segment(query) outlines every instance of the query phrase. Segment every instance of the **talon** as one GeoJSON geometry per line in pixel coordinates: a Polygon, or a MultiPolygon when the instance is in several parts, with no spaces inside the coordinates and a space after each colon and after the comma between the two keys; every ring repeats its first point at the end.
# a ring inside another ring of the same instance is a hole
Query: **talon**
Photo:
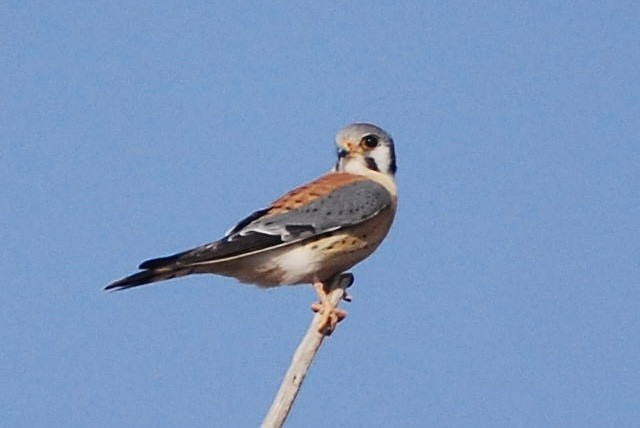
{"type": "Polygon", "coordinates": [[[313,285],[321,301],[319,302],[311,304],[311,310],[321,315],[318,325],[318,332],[329,335],[334,331],[337,324],[347,316],[347,312],[344,310],[335,306],[329,301],[327,292],[323,283],[317,281],[313,285]]]}
{"type": "Polygon", "coordinates": [[[318,325],[318,331],[327,335],[330,335],[335,329],[338,323],[344,319],[347,315],[347,312],[339,308],[334,307],[332,310],[325,311],[323,307],[322,312],[321,311],[322,316],[318,325]]]}

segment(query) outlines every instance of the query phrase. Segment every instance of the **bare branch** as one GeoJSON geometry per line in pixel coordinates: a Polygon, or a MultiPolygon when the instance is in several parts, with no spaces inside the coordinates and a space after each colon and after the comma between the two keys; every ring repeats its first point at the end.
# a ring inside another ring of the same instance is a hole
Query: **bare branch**
{"type": "MultiPolygon", "coordinates": [[[[278,428],[282,427],[293,405],[295,399],[312,362],[326,335],[318,331],[318,324],[322,316],[318,312],[314,317],[306,333],[298,347],[293,357],[289,368],[285,375],[277,394],[261,426],[263,428],[278,428]]],[[[329,287],[329,299],[332,304],[337,306],[346,294],[346,289],[353,283],[353,274],[345,273],[334,278],[329,287]]]]}

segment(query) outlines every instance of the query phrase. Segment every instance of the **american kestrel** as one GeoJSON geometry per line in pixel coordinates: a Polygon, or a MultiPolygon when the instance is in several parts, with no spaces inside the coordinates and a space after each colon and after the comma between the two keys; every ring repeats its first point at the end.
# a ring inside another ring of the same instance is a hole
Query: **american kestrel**
{"type": "Polygon", "coordinates": [[[141,271],[109,284],[104,290],[120,290],[197,273],[211,273],[235,278],[244,283],[251,283],[264,287],[309,283],[313,284],[321,300],[321,304],[312,306],[323,314],[319,331],[331,330],[346,314],[328,301],[325,287],[332,279],[366,258],[378,247],[390,229],[397,207],[397,189],[395,183],[396,161],[392,137],[379,127],[365,123],[356,123],[347,126],[338,132],[336,138],[338,160],[334,168],[328,173],[309,183],[290,191],[267,207],[251,214],[228,231],[220,240],[169,256],[144,261],[139,267],[141,271]]]}

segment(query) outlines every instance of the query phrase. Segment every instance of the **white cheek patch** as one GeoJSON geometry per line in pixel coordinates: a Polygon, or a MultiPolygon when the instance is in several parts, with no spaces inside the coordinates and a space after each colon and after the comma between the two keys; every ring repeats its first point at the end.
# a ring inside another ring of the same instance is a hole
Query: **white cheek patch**
{"type": "Polygon", "coordinates": [[[377,167],[380,172],[387,174],[391,173],[390,168],[391,161],[390,157],[389,148],[383,145],[381,145],[369,153],[368,156],[374,160],[377,167]]]}

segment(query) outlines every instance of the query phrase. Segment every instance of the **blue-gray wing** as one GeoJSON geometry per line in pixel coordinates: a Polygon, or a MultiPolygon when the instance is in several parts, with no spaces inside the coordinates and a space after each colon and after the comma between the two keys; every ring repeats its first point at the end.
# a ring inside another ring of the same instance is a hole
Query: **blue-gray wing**
{"type": "Polygon", "coordinates": [[[382,185],[370,180],[358,180],[338,188],[299,207],[288,211],[272,214],[268,211],[258,212],[262,214],[248,221],[242,222],[229,232],[230,241],[254,234],[263,234],[273,236],[279,236],[283,242],[297,241],[308,237],[322,234],[361,223],[373,217],[392,204],[390,193],[382,185]]]}
{"type": "Polygon", "coordinates": [[[379,184],[370,180],[359,179],[319,195],[315,195],[308,185],[289,193],[287,197],[294,202],[295,208],[284,206],[275,206],[255,212],[240,222],[220,240],[170,256],[145,261],[139,267],[142,271],[116,281],[107,286],[108,290],[124,289],[189,274],[199,265],[213,264],[297,242],[313,236],[318,236],[365,222],[392,205],[392,198],[386,189],[379,184]],[[312,195],[305,204],[297,200],[298,195],[302,198],[305,194],[312,195]]]}
{"type": "Polygon", "coordinates": [[[324,234],[361,223],[373,217],[391,205],[392,201],[390,194],[382,185],[370,180],[359,180],[338,188],[295,209],[274,214],[269,208],[255,212],[241,221],[221,240],[170,256],[146,261],[140,265],[140,269],[152,269],[174,264],[182,266],[212,262],[223,260],[299,241],[310,237],[324,234]]]}

